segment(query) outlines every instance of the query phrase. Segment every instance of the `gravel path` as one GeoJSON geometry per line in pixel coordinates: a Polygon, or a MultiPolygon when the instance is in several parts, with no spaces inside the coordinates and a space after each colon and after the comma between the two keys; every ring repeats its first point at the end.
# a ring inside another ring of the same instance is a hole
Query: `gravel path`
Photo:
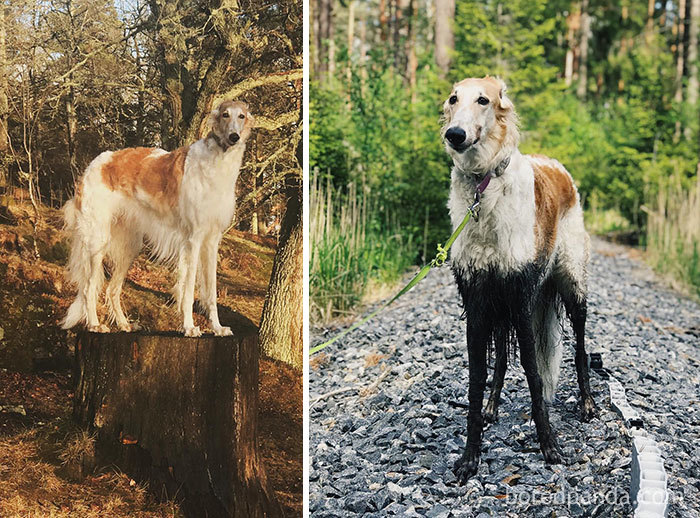
{"type": "MultiPolygon", "coordinates": [[[[486,427],[480,471],[464,487],[457,484],[451,469],[463,445],[466,428],[467,369],[464,322],[459,320],[461,310],[449,267],[431,272],[410,294],[313,360],[310,376],[310,510],[314,517],[347,516],[507,517],[514,516],[630,516],[632,508],[629,497],[631,451],[622,420],[611,408],[606,384],[592,373],[592,390],[602,414],[590,423],[580,423],[573,343],[569,327],[565,337],[566,351],[557,396],[550,410],[551,421],[567,458],[566,465],[546,466],[537,445],[526,381],[519,362],[511,362],[505,382],[498,423],[486,427]]],[[[641,262],[630,258],[623,248],[596,241],[590,270],[588,336],[588,350],[602,352],[604,364],[625,387],[629,401],[640,413],[647,429],[658,442],[664,456],[671,495],[669,517],[700,517],[700,306],[664,288],[641,262]]],[[[317,343],[338,329],[312,334],[312,343],[317,343]]]]}

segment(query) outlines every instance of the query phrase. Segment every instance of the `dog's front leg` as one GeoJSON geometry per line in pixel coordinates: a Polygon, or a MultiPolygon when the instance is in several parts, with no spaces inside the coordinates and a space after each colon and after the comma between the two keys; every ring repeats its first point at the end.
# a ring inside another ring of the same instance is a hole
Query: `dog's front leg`
{"type": "Polygon", "coordinates": [[[543,383],[537,369],[535,346],[535,340],[532,325],[532,314],[528,311],[522,308],[516,322],[516,332],[520,348],[520,357],[527,379],[532,401],[532,416],[535,422],[541,450],[546,462],[550,464],[561,463],[563,454],[557,443],[556,437],[550,425],[548,411],[543,396],[543,383]]]}
{"type": "Polygon", "coordinates": [[[486,367],[486,356],[490,327],[481,315],[467,315],[467,338],[469,369],[469,405],[467,425],[467,442],[461,458],[455,463],[454,473],[462,484],[477,472],[480,459],[480,452],[484,422],[482,414],[483,397],[485,388],[487,372],[486,367]]]}
{"type": "Polygon", "coordinates": [[[178,283],[178,287],[181,287],[182,301],[180,305],[183,317],[183,327],[185,336],[194,337],[201,336],[201,331],[199,327],[194,325],[193,318],[194,288],[202,243],[201,239],[189,239],[184,245],[182,252],[184,255],[179,262],[180,267],[178,283]]]}
{"type": "Polygon", "coordinates": [[[228,327],[221,326],[219,319],[217,301],[216,276],[216,272],[218,251],[221,235],[217,233],[209,237],[205,242],[202,248],[201,269],[202,267],[202,290],[201,297],[208,314],[214,334],[218,336],[228,336],[232,335],[232,330],[228,327]]]}

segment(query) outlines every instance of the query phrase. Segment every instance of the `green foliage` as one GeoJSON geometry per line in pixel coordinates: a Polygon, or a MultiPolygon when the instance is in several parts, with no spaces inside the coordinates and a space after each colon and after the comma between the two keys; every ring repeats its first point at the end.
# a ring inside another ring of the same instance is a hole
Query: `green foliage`
{"type": "Polygon", "coordinates": [[[361,302],[373,284],[391,284],[396,282],[404,271],[411,265],[413,244],[410,236],[405,236],[395,218],[385,215],[381,217],[366,194],[358,194],[354,184],[345,192],[341,189],[334,189],[329,180],[325,184],[315,177],[310,189],[311,228],[310,235],[310,287],[312,316],[323,321],[348,313],[361,302]]]}
{"type": "MultiPolygon", "coordinates": [[[[657,196],[668,188],[670,177],[686,192],[695,181],[698,158],[698,107],[673,101],[676,84],[674,24],[678,16],[676,3],[665,4],[662,17],[658,10],[648,31],[646,4],[592,1],[590,8],[591,31],[585,100],[575,96],[578,77],[567,87],[563,78],[572,12],[581,4],[565,0],[514,0],[510,2],[465,0],[457,2],[453,26],[455,41],[452,64],[446,80],[440,78],[433,64],[433,45],[428,31],[431,21],[419,8],[412,20],[417,33],[418,72],[413,93],[404,68],[397,66],[396,54],[405,41],[382,37],[380,27],[368,38],[370,50],[364,61],[349,52],[342,24],[338,25],[336,75],[312,86],[311,164],[329,175],[337,189],[353,181],[364,186],[375,204],[375,219],[382,222],[389,213],[414,248],[409,259],[421,263],[450,232],[446,207],[450,164],[440,142],[438,121],[442,103],[449,92],[451,83],[467,77],[490,75],[503,77],[520,116],[522,153],[540,153],[556,158],[568,168],[577,183],[590,228],[599,232],[623,231],[642,236],[652,247],[660,244],[647,230],[650,207],[657,206],[657,196]],[[314,114],[321,114],[324,120],[314,120],[314,114]],[[346,66],[351,61],[350,75],[346,66]]],[[[682,277],[693,279],[693,255],[683,259],[664,243],[664,257],[690,265],[682,277]]],[[[375,4],[358,0],[368,10],[376,9],[375,4]]]]}

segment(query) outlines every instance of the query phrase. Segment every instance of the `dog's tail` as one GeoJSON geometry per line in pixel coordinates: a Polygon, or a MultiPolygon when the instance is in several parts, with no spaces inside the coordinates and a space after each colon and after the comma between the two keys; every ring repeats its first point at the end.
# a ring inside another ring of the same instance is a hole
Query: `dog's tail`
{"type": "Polygon", "coordinates": [[[86,288],[90,275],[90,255],[84,240],[81,236],[80,227],[80,220],[81,214],[74,199],[70,199],[63,207],[63,215],[65,224],[64,229],[69,233],[70,251],[67,268],[68,278],[78,289],[78,294],[69,308],[65,317],[60,323],[63,329],[69,329],[82,322],[87,322],[88,316],[87,309],[86,288]]]}
{"type": "Polygon", "coordinates": [[[559,296],[552,287],[545,287],[542,294],[540,303],[536,304],[533,316],[534,330],[536,342],[536,360],[539,374],[543,382],[543,394],[545,401],[552,402],[558,382],[563,351],[561,322],[560,318],[562,309],[562,304],[559,296]]]}

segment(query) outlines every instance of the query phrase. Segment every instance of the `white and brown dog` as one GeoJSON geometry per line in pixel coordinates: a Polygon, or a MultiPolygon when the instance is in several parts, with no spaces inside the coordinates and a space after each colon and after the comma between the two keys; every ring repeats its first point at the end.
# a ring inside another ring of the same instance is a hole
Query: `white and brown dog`
{"type": "Polygon", "coordinates": [[[155,148],[133,148],[103,152],[90,163],[77,186],[76,196],[64,206],[64,218],[72,241],[68,268],[70,279],[77,285],[78,293],[61,324],[66,330],[82,322],[92,331],[105,332],[109,329],[98,321],[97,304],[104,278],[103,259],[111,263],[113,272],[105,295],[112,319],[121,330],[130,331],[135,327],[127,320],[120,303],[122,285],[130,266],[146,240],[154,257],[167,262],[177,262],[178,278],[174,291],[177,306],[183,318],[183,329],[186,336],[201,336],[201,331],[193,323],[194,282],[199,278],[200,294],[215,335],[231,335],[231,329],[220,325],[217,308],[216,271],[219,244],[223,232],[233,220],[236,202],[235,189],[248,137],[255,122],[245,103],[224,100],[210,115],[211,130],[207,136],[191,145],[169,152],[155,148]]]}
{"type": "Polygon", "coordinates": [[[444,124],[442,132],[446,150],[453,161],[449,207],[453,228],[460,224],[474,200],[477,187],[488,173],[492,179],[483,193],[478,220],[471,220],[454,243],[451,255],[452,267],[463,302],[467,325],[467,341],[469,365],[469,409],[466,447],[454,470],[462,482],[477,472],[484,420],[495,420],[507,362],[507,346],[512,337],[517,337],[521,362],[527,378],[532,401],[532,415],[536,425],[541,450],[547,463],[561,463],[561,451],[550,426],[546,401],[552,401],[557,384],[562,355],[560,311],[562,303],[571,321],[576,339],[575,361],[581,397],[582,416],[586,421],[595,415],[596,408],[590,393],[587,357],[584,344],[587,291],[587,264],[589,257],[589,239],[585,230],[578,193],[570,174],[558,161],[541,155],[522,155],[518,149],[519,136],[517,115],[501,80],[488,77],[466,79],[456,84],[444,105],[444,124]],[[496,361],[491,395],[484,415],[482,409],[487,373],[486,360],[489,343],[495,343],[496,361]]]}

